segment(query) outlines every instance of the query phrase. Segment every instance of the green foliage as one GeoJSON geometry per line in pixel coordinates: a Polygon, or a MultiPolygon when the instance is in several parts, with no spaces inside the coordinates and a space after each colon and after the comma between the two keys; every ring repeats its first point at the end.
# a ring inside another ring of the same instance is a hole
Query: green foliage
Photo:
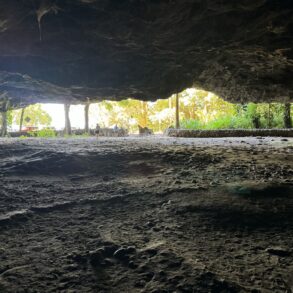
{"type": "Polygon", "coordinates": [[[67,138],[87,138],[91,136],[89,135],[91,134],[87,133],[78,134],[73,133],[69,135],[68,134],[64,134],[64,136],[62,137],[67,138]]]}
{"type": "Polygon", "coordinates": [[[32,137],[47,138],[53,137],[56,137],[56,133],[55,130],[51,129],[49,129],[43,128],[45,129],[35,131],[31,131],[27,133],[32,137]]]}
{"type": "Polygon", "coordinates": [[[7,112],[7,125],[10,126],[12,125],[13,121],[13,113],[11,110],[7,112]]]}
{"type": "Polygon", "coordinates": [[[234,110],[236,110],[234,115],[223,115],[215,119],[212,119],[203,123],[197,120],[183,120],[182,127],[189,129],[241,129],[264,128],[284,128],[284,121],[283,117],[284,113],[284,105],[279,103],[265,104],[266,103],[260,104],[249,103],[246,105],[236,105],[234,110]]]}
{"type": "MultiPolygon", "coordinates": [[[[52,119],[48,113],[42,109],[40,104],[34,104],[36,105],[31,105],[25,108],[23,120],[23,126],[36,126],[36,127],[41,125],[44,126],[48,126],[52,123],[52,119]]],[[[13,120],[15,124],[19,125],[20,124],[21,112],[21,108],[20,110],[16,110],[12,111],[13,120]]]]}
{"type": "Polygon", "coordinates": [[[246,116],[250,117],[252,118],[257,116],[258,115],[257,110],[258,107],[257,104],[253,103],[248,103],[247,105],[246,116]]]}
{"type": "Polygon", "coordinates": [[[208,122],[204,127],[206,129],[226,129],[235,128],[233,127],[234,121],[233,116],[224,116],[208,122]]]}
{"type": "Polygon", "coordinates": [[[194,120],[183,120],[181,124],[182,128],[191,129],[203,129],[207,130],[226,129],[232,129],[247,128],[245,129],[253,128],[252,125],[251,121],[245,117],[236,117],[229,115],[231,116],[223,116],[213,120],[209,121],[206,123],[201,123],[200,121],[194,120]]]}
{"type": "MultiPolygon", "coordinates": [[[[156,132],[161,132],[174,124],[175,112],[175,97],[174,95],[167,99],[158,100],[155,102],[145,102],[129,99],[118,102],[103,101],[91,107],[91,114],[96,113],[97,123],[102,127],[109,127],[115,125],[129,129],[130,133],[137,132],[138,128],[138,124],[142,126],[146,126],[152,129],[156,132]]],[[[202,127],[205,123],[218,118],[225,114],[231,115],[235,113],[236,109],[235,105],[229,103],[208,92],[192,88],[186,90],[179,94],[180,110],[180,115],[183,125],[186,124],[186,128],[202,127]],[[195,125],[196,121],[200,122],[195,125]]]]}
{"type": "MultiPolygon", "coordinates": [[[[10,126],[11,128],[13,121],[13,114],[11,110],[7,111],[7,122],[8,130],[10,126]]],[[[0,124],[2,124],[2,118],[0,114],[0,124]]]]}
{"type": "MultiPolygon", "coordinates": [[[[267,104],[258,104],[252,103],[244,104],[231,104],[211,93],[193,88],[191,88],[179,93],[179,112],[181,128],[192,129],[236,129],[241,128],[245,129],[258,128],[284,128],[284,105],[275,103],[267,104]]],[[[149,127],[156,132],[161,132],[165,129],[175,124],[175,94],[168,99],[158,100],[155,102],[146,102],[130,99],[119,101],[105,101],[92,105],[90,112],[96,117],[96,122],[102,127],[110,127],[114,125],[128,129],[130,133],[137,132],[138,124],[149,127]]]]}
{"type": "Polygon", "coordinates": [[[189,120],[182,120],[181,123],[181,127],[185,129],[202,129],[203,127],[202,123],[200,121],[191,119],[189,120]]]}
{"type": "Polygon", "coordinates": [[[238,129],[250,129],[255,128],[252,119],[246,116],[241,116],[237,117],[233,117],[233,121],[232,126],[231,128],[238,129]]]}

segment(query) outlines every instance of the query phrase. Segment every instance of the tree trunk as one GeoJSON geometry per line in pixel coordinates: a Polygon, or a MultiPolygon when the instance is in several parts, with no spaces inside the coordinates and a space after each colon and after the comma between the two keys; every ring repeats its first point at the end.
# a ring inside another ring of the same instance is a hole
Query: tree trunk
{"type": "MultiPolygon", "coordinates": [[[[172,108],[172,98],[171,96],[168,100],[168,106],[171,111],[172,108]]],[[[173,126],[173,120],[170,114],[169,117],[169,128],[172,124],[173,126]]]]}
{"type": "Polygon", "coordinates": [[[178,129],[180,128],[179,117],[179,96],[177,92],[176,97],[175,113],[176,121],[175,128],[178,129]]]}
{"type": "Polygon", "coordinates": [[[285,106],[284,113],[284,124],[285,128],[292,128],[291,113],[291,104],[289,103],[287,103],[283,106],[285,106]]]}
{"type": "Polygon", "coordinates": [[[268,127],[271,128],[271,105],[269,102],[268,107],[268,127]]]}
{"type": "Polygon", "coordinates": [[[3,111],[2,113],[1,111],[1,137],[5,137],[7,134],[7,111],[3,111]]]}
{"type": "Polygon", "coordinates": [[[20,121],[19,128],[20,133],[22,131],[23,121],[24,116],[25,108],[22,108],[21,111],[20,121]]]}
{"type": "Polygon", "coordinates": [[[89,133],[89,110],[90,104],[91,103],[87,102],[84,108],[85,122],[85,127],[84,129],[85,133],[89,133]]]}
{"type": "Polygon", "coordinates": [[[67,135],[71,135],[72,131],[71,130],[71,126],[69,114],[70,108],[70,104],[64,104],[65,118],[65,134],[67,135]]]}
{"type": "Polygon", "coordinates": [[[143,127],[147,127],[148,121],[148,107],[147,102],[143,101],[141,101],[142,113],[141,126],[143,127]]]}
{"type": "Polygon", "coordinates": [[[2,108],[1,117],[1,131],[0,135],[1,137],[5,137],[7,134],[7,112],[9,109],[9,100],[7,99],[8,100],[4,100],[4,104],[2,108]]]}

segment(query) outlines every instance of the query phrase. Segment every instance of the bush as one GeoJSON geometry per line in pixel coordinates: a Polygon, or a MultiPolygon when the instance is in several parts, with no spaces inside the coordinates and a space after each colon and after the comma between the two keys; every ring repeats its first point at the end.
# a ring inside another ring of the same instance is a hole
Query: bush
{"type": "Polygon", "coordinates": [[[51,129],[47,129],[43,128],[45,129],[34,131],[32,131],[28,132],[29,135],[33,137],[47,138],[52,137],[56,137],[56,133],[55,130],[51,129]]]}
{"type": "Polygon", "coordinates": [[[260,104],[249,103],[245,105],[240,105],[240,104],[236,106],[237,111],[237,115],[230,114],[226,116],[221,116],[213,120],[204,123],[200,121],[196,120],[184,120],[181,124],[182,128],[191,129],[204,129],[208,130],[227,129],[242,129],[265,128],[284,128],[284,105],[278,103],[264,104],[266,103],[260,104]]]}
{"type": "Polygon", "coordinates": [[[231,116],[227,116],[225,117],[221,117],[211,121],[205,124],[204,129],[210,130],[209,129],[213,130],[220,129],[228,129],[233,128],[233,117],[231,116]]]}
{"type": "Polygon", "coordinates": [[[189,129],[199,130],[202,129],[208,130],[227,129],[249,129],[253,128],[253,124],[251,119],[245,116],[224,116],[219,118],[218,118],[208,122],[204,124],[196,120],[188,120],[182,121],[181,126],[182,128],[189,129]]]}
{"type": "Polygon", "coordinates": [[[233,122],[233,129],[250,129],[254,128],[253,122],[252,118],[245,116],[241,116],[239,117],[234,117],[233,122]]]}
{"type": "Polygon", "coordinates": [[[181,128],[188,129],[201,129],[203,126],[201,122],[197,120],[192,120],[193,119],[189,120],[185,120],[181,121],[181,128]]]}

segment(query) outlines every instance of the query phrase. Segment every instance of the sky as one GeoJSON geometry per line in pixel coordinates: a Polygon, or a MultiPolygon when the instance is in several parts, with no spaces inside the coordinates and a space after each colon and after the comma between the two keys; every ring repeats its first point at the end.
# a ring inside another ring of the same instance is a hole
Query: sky
{"type": "MultiPolygon", "coordinates": [[[[51,126],[55,127],[57,130],[65,128],[64,127],[64,105],[62,104],[42,104],[42,109],[44,110],[51,116],[52,120],[51,126]]],[[[70,110],[70,114],[71,126],[74,128],[84,128],[84,106],[80,105],[71,105],[70,110]]]]}

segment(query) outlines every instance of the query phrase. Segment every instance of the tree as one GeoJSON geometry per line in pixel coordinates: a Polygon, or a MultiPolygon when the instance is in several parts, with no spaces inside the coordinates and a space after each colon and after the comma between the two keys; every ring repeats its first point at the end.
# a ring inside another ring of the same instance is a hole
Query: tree
{"type": "Polygon", "coordinates": [[[42,126],[49,126],[53,120],[47,112],[43,110],[40,104],[35,104],[29,106],[24,109],[16,110],[12,111],[13,113],[13,118],[14,122],[20,126],[20,132],[21,130],[23,125],[27,127],[29,126],[33,126],[37,127],[42,126]]]}
{"type": "Polygon", "coordinates": [[[180,128],[179,115],[179,95],[180,94],[176,93],[176,97],[175,110],[175,115],[176,121],[175,125],[176,129],[179,129],[180,128]]]}
{"type": "Polygon", "coordinates": [[[1,131],[0,136],[3,137],[7,135],[8,117],[8,112],[10,103],[9,99],[5,96],[1,102],[1,131]]]}
{"type": "Polygon", "coordinates": [[[20,121],[19,126],[19,130],[21,133],[23,124],[24,116],[25,108],[22,108],[21,111],[20,121]]]}
{"type": "Polygon", "coordinates": [[[1,114],[1,137],[5,137],[7,134],[7,111],[2,111],[1,114]]]}
{"type": "Polygon", "coordinates": [[[141,107],[142,105],[141,114],[142,114],[141,117],[141,121],[140,126],[143,127],[147,127],[148,121],[148,103],[145,101],[141,101],[141,107]]]}
{"type": "Polygon", "coordinates": [[[87,103],[86,103],[84,108],[85,122],[85,130],[84,128],[85,133],[89,133],[89,111],[90,103],[88,100],[87,103]]]}
{"type": "Polygon", "coordinates": [[[291,113],[291,105],[290,103],[286,103],[284,106],[284,127],[287,128],[292,128],[291,113]]]}
{"type": "Polygon", "coordinates": [[[70,135],[71,135],[72,131],[71,130],[71,126],[69,114],[70,108],[70,104],[64,104],[65,120],[65,134],[70,135]]]}

